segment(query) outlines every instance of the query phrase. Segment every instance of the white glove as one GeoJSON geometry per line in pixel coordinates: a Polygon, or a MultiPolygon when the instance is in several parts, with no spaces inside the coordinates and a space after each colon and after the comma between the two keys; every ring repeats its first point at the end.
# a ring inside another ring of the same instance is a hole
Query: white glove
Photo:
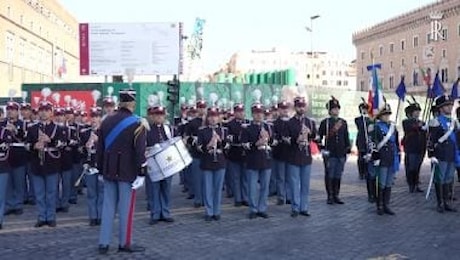
{"type": "Polygon", "coordinates": [[[374,167],[375,166],[379,166],[380,164],[380,160],[376,160],[374,161],[373,162],[374,167]]]}
{"type": "Polygon", "coordinates": [[[424,124],[421,128],[421,130],[426,131],[427,131],[429,126],[427,125],[429,124],[424,124]]]}
{"type": "Polygon", "coordinates": [[[366,162],[369,162],[371,160],[372,156],[369,152],[368,154],[364,155],[363,158],[366,162]]]}
{"type": "Polygon", "coordinates": [[[88,175],[93,175],[99,173],[99,170],[96,168],[92,167],[88,169],[88,175]]]}
{"type": "Polygon", "coordinates": [[[432,164],[439,164],[439,162],[437,158],[435,157],[431,157],[430,160],[432,164]]]}
{"type": "Polygon", "coordinates": [[[98,177],[98,181],[103,182],[104,180],[104,178],[102,174],[99,174],[98,177]]]}
{"type": "Polygon", "coordinates": [[[329,156],[330,152],[326,150],[321,150],[321,152],[322,156],[326,156],[325,157],[329,156]]]}
{"type": "Polygon", "coordinates": [[[133,181],[132,185],[132,189],[136,190],[144,185],[145,177],[141,176],[137,176],[135,180],[133,181]]]}

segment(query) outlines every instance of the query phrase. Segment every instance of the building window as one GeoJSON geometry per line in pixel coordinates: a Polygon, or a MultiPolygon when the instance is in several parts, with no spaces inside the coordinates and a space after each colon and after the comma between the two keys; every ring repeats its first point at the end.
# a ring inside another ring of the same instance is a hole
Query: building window
{"type": "Polygon", "coordinates": [[[431,43],[431,33],[427,33],[426,38],[426,43],[429,44],[431,43]]]}
{"type": "Polygon", "coordinates": [[[413,72],[413,85],[415,86],[419,86],[419,81],[418,79],[419,75],[417,71],[415,69],[413,72]]]}
{"type": "Polygon", "coordinates": [[[323,86],[327,86],[328,84],[327,80],[323,80],[322,83],[323,86]]]}
{"type": "Polygon", "coordinates": [[[446,68],[442,69],[441,70],[441,82],[443,83],[447,83],[448,81],[448,69],[446,68]]]}
{"type": "Polygon", "coordinates": [[[5,45],[6,60],[8,63],[12,63],[13,62],[14,54],[14,40],[15,36],[14,34],[10,32],[6,32],[5,45]]]}
{"type": "Polygon", "coordinates": [[[405,64],[405,60],[403,57],[401,60],[401,66],[404,66],[405,64]]]}
{"type": "Polygon", "coordinates": [[[339,80],[336,82],[337,86],[342,86],[342,81],[339,80]]]}
{"type": "Polygon", "coordinates": [[[390,53],[393,53],[394,51],[394,43],[390,43],[390,45],[389,49],[390,53]]]}
{"type": "Polygon", "coordinates": [[[383,45],[379,46],[379,56],[383,56],[383,46],[381,46],[383,45]]]}
{"type": "Polygon", "coordinates": [[[365,58],[365,52],[361,52],[361,60],[364,60],[365,58]]]}
{"type": "Polygon", "coordinates": [[[413,45],[414,49],[416,47],[418,47],[419,39],[418,41],[418,36],[414,36],[413,41],[413,45]]]}
{"type": "Polygon", "coordinates": [[[390,68],[393,68],[393,61],[390,61],[390,68]]]}
{"type": "Polygon", "coordinates": [[[364,68],[362,66],[361,70],[361,74],[364,74],[364,68]]]}
{"type": "Polygon", "coordinates": [[[360,90],[363,91],[364,91],[364,82],[362,79],[360,82],[360,90]]]}
{"type": "Polygon", "coordinates": [[[442,34],[441,32],[442,36],[442,39],[446,41],[448,40],[448,30],[449,29],[446,28],[442,29],[442,34]]]}
{"type": "Polygon", "coordinates": [[[389,88],[392,89],[394,88],[394,76],[390,76],[389,79],[389,88]]]}
{"type": "Polygon", "coordinates": [[[322,76],[326,76],[326,71],[324,69],[322,72],[322,76]]]}
{"type": "Polygon", "coordinates": [[[316,79],[319,79],[320,77],[320,75],[318,74],[316,74],[316,79]]]}
{"type": "Polygon", "coordinates": [[[405,49],[405,40],[401,40],[401,51],[404,51],[405,49]]]}
{"type": "Polygon", "coordinates": [[[442,52],[442,57],[445,58],[446,58],[447,54],[447,50],[445,49],[443,49],[442,52]]]}
{"type": "Polygon", "coordinates": [[[418,57],[416,56],[415,55],[413,60],[414,64],[417,64],[418,60],[418,57]]]}
{"type": "Polygon", "coordinates": [[[344,80],[343,83],[344,86],[348,86],[348,81],[346,80],[344,80]]]}

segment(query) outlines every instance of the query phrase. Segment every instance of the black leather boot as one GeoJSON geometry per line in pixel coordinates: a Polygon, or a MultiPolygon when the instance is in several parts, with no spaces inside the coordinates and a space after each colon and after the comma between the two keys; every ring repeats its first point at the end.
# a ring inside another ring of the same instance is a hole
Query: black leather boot
{"type": "Polygon", "coordinates": [[[442,189],[443,193],[444,207],[445,211],[452,212],[456,212],[457,210],[449,205],[450,198],[449,197],[449,191],[451,184],[443,184],[442,189]]]}
{"type": "Polygon", "coordinates": [[[371,178],[368,178],[367,182],[368,188],[368,199],[369,203],[375,203],[376,201],[376,180],[371,178]]]}
{"type": "Polygon", "coordinates": [[[435,187],[437,202],[437,211],[440,213],[444,213],[443,200],[442,191],[442,187],[439,183],[435,183],[435,187]]]}
{"type": "Polygon", "coordinates": [[[386,187],[383,192],[384,192],[384,203],[383,207],[384,209],[384,213],[390,215],[395,215],[395,214],[389,207],[390,202],[391,198],[391,187],[386,187]]]}
{"type": "Polygon", "coordinates": [[[330,205],[334,203],[333,198],[333,196],[332,179],[327,178],[325,179],[325,183],[327,194],[327,204],[329,204],[330,205]]]}
{"type": "Polygon", "coordinates": [[[332,181],[333,193],[333,197],[334,203],[339,204],[344,204],[344,202],[340,200],[339,196],[338,198],[340,187],[340,179],[333,179],[332,181]]]}
{"type": "Polygon", "coordinates": [[[424,192],[419,186],[420,178],[420,171],[418,170],[416,171],[414,171],[414,176],[415,192],[421,193],[424,192]]]}
{"type": "Polygon", "coordinates": [[[384,214],[383,205],[383,191],[382,187],[379,186],[378,188],[378,192],[376,200],[377,209],[377,213],[378,215],[382,215],[384,214]]]}

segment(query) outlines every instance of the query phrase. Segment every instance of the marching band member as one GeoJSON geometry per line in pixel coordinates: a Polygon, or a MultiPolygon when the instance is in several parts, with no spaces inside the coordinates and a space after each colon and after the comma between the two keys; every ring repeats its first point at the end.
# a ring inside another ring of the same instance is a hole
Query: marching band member
{"type": "Polygon", "coordinates": [[[199,129],[205,125],[205,121],[206,107],[206,102],[203,100],[197,100],[196,104],[198,115],[190,121],[187,125],[186,129],[187,143],[191,148],[189,151],[193,159],[192,163],[189,167],[192,178],[192,182],[194,203],[194,207],[197,208],[201,207],[203,204],[203,186],[202,188],[203,180],[203,174],[200,168],[200,154],[197,150],[196,141],[197,143],[199,129]]]}
{"type": "MultiPolygon", "coordinates": [[[[170,215],[170,211],[171,185],[173,176],[169,177],[159,181],[151,181],[151,193],[150,197],[151,201],[151,215],[149,224],[154,225],[158,223],[158,221],[170,222],[174,222],[174,219],[170,215]]],[[[172,138],[172,132],[170,127],[165,124],[166,109],[160,105],[152,107],[147,112],[152,115],[153,121],[150,126],[150,131],[147,132],[147,149],[158,145],[172,138]]]]}
{"type": "Polygon", "coordinates": [[[411,193],[416,192],[423,192],[419,186],[420,169],[424,158],[426,146],[426,133],[427,127],[424,122],[419,119],[421,110],[420,106],[414,99],[414,103],[411,103],[404,109],[407,117],[402,123],[404,132],[403,144],[405,155],[405,161],[406,179],[409,186],[409,190],[411,193]]]}
{"type": "Polygon", "coordinates": [[[8,158],[10,151],[10,145],[13,141],[13,134],[4,124],[0,124],[0,231],[3,226],[3,221],[5,208],[7,191],[8,181],[10,174],[11,168],[9,164],[8,158]]]}
{"type": "MultiPolygon", "coordinates": [[[[184,137],[185,135],[185,127],[187,123],[187,120],[188,108],[186,104],[181,104],[180,109],[181,113],[180,117],[175,117],[174,119],[175,121],[173,127],[175,135],[178,136],[184,137]]],[[[187,169],[183,169],[179,174],[180,174],[180,183],[183,187],[182,192],[187,192],[188,190],[186,178],[185,173],[186,175],[187,169]]]]}
{"type": "Polygon", "coordinates": [[[239,207],[243,205],[248,206],[248,180],[245,171],[245,152],[242,146],[241,137],[244,128],[248,125],[249,121],[245,119],[244,105],[240,103],[234,105],[233,109],[234,111],[234,119],[227,124],[228,132],[227,138],[230,144],[227,157],[228,157],[227,171],[226,175],[230,175],[229,179],[233,180],[233,186],[234,206],[239,207]]]}
{"type": "Polygon", "coordinates": [[[290,119],[288,123],[286,142],[290,144],[287,171],[292,199],[291,204],[291,216],[296,218],[299,214],[305,216],[310,216],[309,211],[310,172],[311,174],[312,155],[309,143],[316,138],[316,123],[305,115],[306,109],[306,103],[304,97],[295,97],[294,104],[296,115],[290,119]]]}
{"type": "Polygon", "coordinates": [[[7,113],[7,117],[3,124],[13,135],[13,143],[10,144],[11,148],[10,149],[8,158],[11,169],[8,186],[7,187],[6,215],[12,214],[21,215],[23,211],[25,188],[25,178],[28,152],[25,148],[25,137],[26,131],[24,122],[19,119],[19,113],[20,105],[12,100],[7,103],[6,109],[7,113]]]}
{"type": "MultiPolygon", "coordinates": [[[[30,165],[30,154],[31,153],[27,152],[26,167],[26,178],[24,194],[24,204],[36,205],[35,204],[35,197],[31,178],[30,165]]],[[[24,128],[26,131],[26,137],[27,135],[27,129],[29,129],[35,123],[33,119],[33,113],[32,108],[30,103],[25,102],[25,99],[21,104],[20,114],[24,123],[24,128]]]]}
{"type": "Polygon", "coordinates": [[[287,160],[289,156],[289,152],[290,146],[286,141],[288,126],[289,118],[289,104],[285,101],[283,101],[278,104],[279,116],[274,122],[274,134],[276,139],[279,142],[277,146],[273,147],[274,171],[272,171],[272,175],[275,174],[277,190],[277,205],[283,205],[286,203],[291,203],[291,193],[289,189],[288,180],[288,174],[286,170],[287,166],[287,160]]]}
{"type": "Polygon", "coordinates": [[[73,164],[72,151],[71,147],[67,145],[70,141],[70,130],[65,124],[65,113],[64,109],[60,108],[55,108],[54,112],[55,124],[59,126],[65,139],[66,144],[64,148],[61,153],[60,168],[58,175],[58,185],[56,195],[56,212],[62,212],[67,213],[69,208],[69,204],[72,182],[71,184],[72,176],[73,164]],[[61,191],[59,188],[60,185],[61,191]]]}
{"type": "Polygon", "coordinates": [[[455,132],[458,131],[458,127],[456,119],[452,119],[451,115],[453,108],[453,99],[448,95],[443,95],[436,98],[434,102],[438,111],[438,115],[429,122],[428,156],[433,164],[434,170],[434,179],[437,201],[437,211],[441,213],[445,211],[450,211],[454,212],[457,210],[449,205],[449,194],[453,181],[453,176],[455,169],[455,163],[459,161],[457,150],[457,142],[455,132]]]}
{"type": "Polygon", "coordinates": [[[249,217],[251,219],[258,217],[267,218],[269,217],[267,213],[270,177],[271,173],[271,166],[272,162],[271,157],[271,146],[273,143],[273,137],[271,127],[266,123],[264,123],[264,109],[261,103],[255,103],[251,108],[253,120],[251,124],[244,130],[241,139],[243,146],[247,151],[246,160],[246,174],[248,179],[249,217]],[[257,183],[260,183],[260,190],[258,191],[257,183]]]}
{"type": "MultiPolygon", "coordinates": [[[[276,106],[272,106],[274,107],[267,107],[264,112],[264,122],[270,126],[270,129],[273,129],[273,123],[276,119],[275,115],[277,114],[276,110],[276,106]]],[[[269,183],[269,191],[268,196],[275,196],[276,194],[276,178],[274,173],[274,164],[272,160],[271,163],[271,171],[269,183]]]]}
{"type": "Polygon", "coordinates": [[[112,236],[112,229],[116,211],[117,208],[120,223],[119,228],[119,244],[118,251],[131,253],[145,251],[145,247],[135,246],[131,244],[131,230],[134,210],[135,190],[144,185],[147,162],[145,157],[146,139],[146,132],[149,128],[148,124],[145,120],[133,115],[136,105],[136,90],[129,89],[119,91],[120,109],[111,116],[108,117],[101,123],[97,145],[96,164],[98,168],[98,172],[103,174],[104,190],[103,206],[99,242],[99,254],[107,254],[112,236]]]}
{"type": "Polygon", "coordinates": [[[103,107],[102,107],[104,116],[103,114],[102,120],[104,120],[107,116],[112,115],[115,111],[115,105],[116,105],[114,100],[112,96],[106,96],[103,100],[103,107]]]}
{"type": "Polygon", "coordinates": [[[75,119],[80,112],[70,106],[65,107],[66,124],[70,132],[70,136],[69,145],[72,149],[73,167],[72,165],[71,192],[69,202],[71,204],[77,204],[78,196],[78,187],[72,185],[76,183],[82,171],[81,164],[81,156],[79,151],[80,147],[80,141],[79,135],[81,130],[75,119]]]}
{"type": "MultiPolygon", "coordinates": [[[[188,128],[189,123],[195,118],[197,117],[197,110],[195,104],[188,106],[187,119],[186,117],[187,123],[186,121],[181,130],[181,134],[185,144],[192,156],[192,149],[193,149],[192,145],[193,141],[191,137],[187,136],[188,128]]],[[[194,193],[193,178],[192,165],[188,165],[184,170],[185,183],[184,187],[184,191],[189,193],[187,199],[194,199],[194,193]]]]}
{"type": "Polygon", "coordinates": [[[391,197],[391,189],[395,174],[399,170],[400,150],[398,133],[395,124],[390,121],[391,109],[390,104],[385,104],[383,109],[378,112],[376,116],[377,121],[369,128],[369,133],[371,140],[371,148],[373,146],[372,157],[374,168],[373,174],[375,174],[378,180],[377,205],[377,214],[381,215],[385,214],[392,215],[396,214],[389,208],[391,197]]]}
{"type": "Polygon", "coordinates": [[[219,117],[219,110],[215,107],[210,107],[207,112],[207,121],[209,125],[199,130],[198,136],[197,147],[202,153],[200,163],[200,168],[203,172],[204,186],[205,221],[210,221],[213,219],[217,221],[220,220],[222,193],[224,179],[226,164],[226,159],[223,150],[226,144],[225,139],[225,132],[223,128],[218,125],[219,117]]]}
{"type": "Polygon", "coordinates": [[[371,203],[375,203],[375,198],[376,192],[375,188],[376,184],[375,181],[369,173],[369,163],[370,159],[368,155],[369,153],[369,139],[368,130],[372,122],[368,115],[368,111],[369,107],[367,103],[363,100],[359,107],[360,116],[356,117],[354,120],[358,131],[356,139],[356,144],[358,151],[358,160],[357,160],[359,175],[360,179],[366,179],[366,185],[368,197],[368,201],[371,203]]]}
{"type": "Polygon", "coordinates": [[[59,126],[52,121],[52,115],[53,105],[47,101],[42,101],[39,106],[40,123],[34,125],[28,130],[27,141],[30,145],[32,151],[31,158],[32,181],[34,186],[36,200],[38,211],[38,220],[34,227],[41,227],[45,225],[52,227],[56,227],[56,204],[58,180],[58,173],[60,169],[61,153],[61,146],[65,139],[59,126]]]}
{"type": "Polygon", "coordinates": [[[83,144],[84,163],[83,166],[85,173],[84,177],[87,189],[87,201],[89,221],[89,226],[98,226],[101,224],[103,199],[104,191],[103,182],[100,180],[102,175],[97,171],[96,156],[96,149],[99,137],[98,134],[101,122],[102,110],[100,107],[94,106],[90,108],[91,127],[83,129],[80,132],[81,143],[83,144]]]}
{"type": "Polygon", "coordinates": [[[340,183],[346,160],[346,156],[351,153],[351,146],[348,129],[347,122],[343,119],[339,117],[340,105],[338,100],[333,97],[326,105],[327,110],[328,109],[330,117],[321,121],[319,129],[319,139],[322,141],[324,137],[324,145],[321,150],[324,159],[326,160],[326,170],[327,176],[326,189],[328,193],[327,204],[344,204],[344,202],[338,197],[340,189],[340,183]]]}

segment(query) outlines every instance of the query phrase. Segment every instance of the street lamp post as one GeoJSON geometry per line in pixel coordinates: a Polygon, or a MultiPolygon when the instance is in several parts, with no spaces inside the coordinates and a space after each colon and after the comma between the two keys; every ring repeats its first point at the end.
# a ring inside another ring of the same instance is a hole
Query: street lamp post
{"type": "Polygon", "coordinates": [[[314,53],[313,52],[313,20],[314,20],[320,17],[320,15],[315,15],[310,17],[310,27],[305,27],[307,31],[311,33],[310,41],[311,53],[311,58],[312,62],[311,67],[311,76],[310,74],[311,84],[313,87],[314,83],[314,75],[313,60],[315,57],[314,53]]]}

